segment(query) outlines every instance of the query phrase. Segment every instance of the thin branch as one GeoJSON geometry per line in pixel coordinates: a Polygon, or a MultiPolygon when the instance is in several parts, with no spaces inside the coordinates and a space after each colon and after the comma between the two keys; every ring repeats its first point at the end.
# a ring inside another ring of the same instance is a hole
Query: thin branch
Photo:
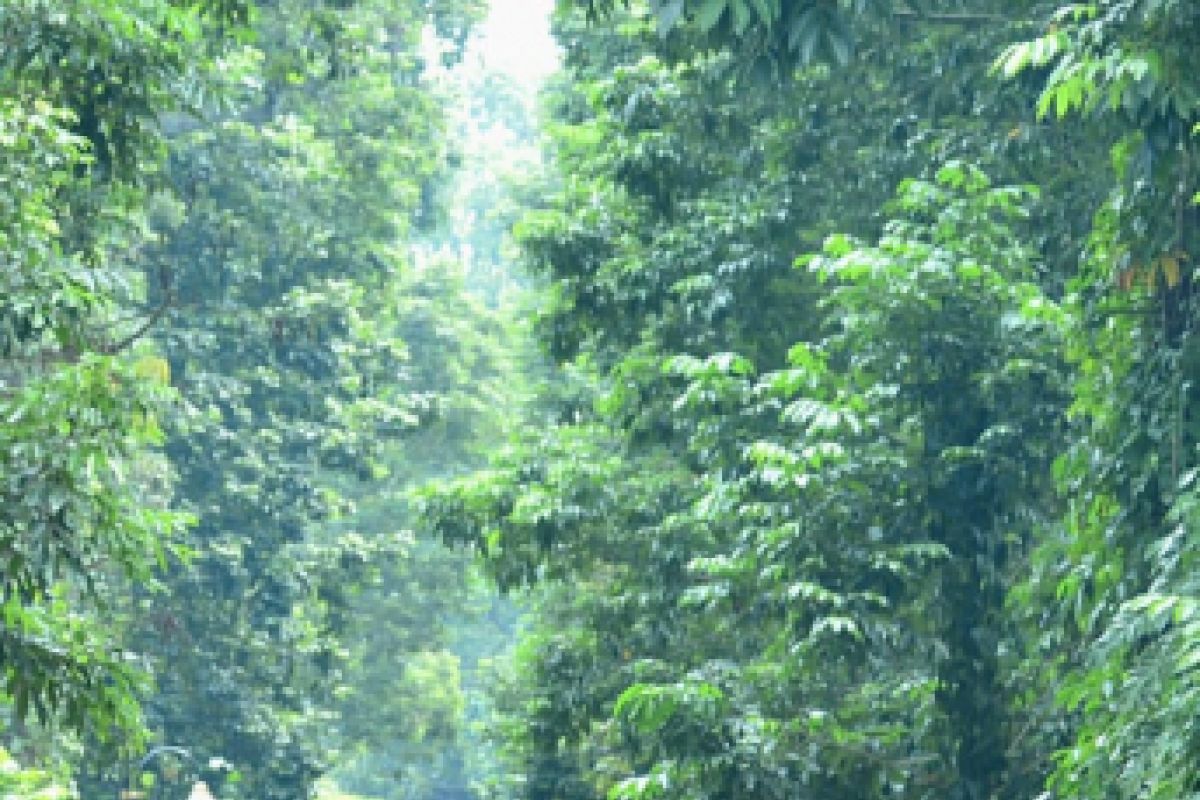
{"type": "Polygon", "coordinates": [[[892,16],[903,21],[942,23],[947,24],[986,23],[1005,21],[1004,16],[990,14],[962,12],[922,13],[910,8],[901,8],[892,12],[892,16]]]}
{"type": "Polygon", "coordinates": [[[172,293],[168,293],[161,304],[151,313],[135,331],[114,344],[102,346],[98,350],[107,355],[114,355],[126,349],[146,335],[163,317],[173,305],[174,297],[172,293]]]}

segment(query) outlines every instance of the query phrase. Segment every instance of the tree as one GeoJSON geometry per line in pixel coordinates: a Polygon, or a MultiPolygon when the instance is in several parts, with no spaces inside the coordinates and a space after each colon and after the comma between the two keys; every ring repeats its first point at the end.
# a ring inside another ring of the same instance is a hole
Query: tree
{"type": "Polygon", "coordinates": [[[154,121],[198,88],[192,72],[204,59],[198,43],[202,14],[193,4],[116,4],[83,0],[64,4],[22,0],[0,8],[0,145],[3,149],[0,237],[3,249],[0,349],[0,459],[5,477],[0,543],[5,565],[0,590],[5,613],[0,635],[0,669],[18,733],[29,709],[44,723],[58,718],[71,730],[109,736],[118,728],[136,738],[140,725],[133,695],[140,671],[120,639],[119,626],[101,622],[127,580],[145,578],[185,518],[167,511],[160,464],[148,453],[161,434],[155,419],[166,411],[165,366],[142,341],[160,313],[141,309],[147,288],[121,262],[145,243],[138,226],[144,174],[152,170],[161,140],[154,121]]]}
{"type": "MultiPolygon", "coordinates": [[[[157,339],[170,364],[172,380],[182,396],[181,413],[169,420],[166,454],[178,476],[178,500],[198,519],[187,540],[192,555],[165,571],[161,592],[140,591],[132,611],[138,622],[132,643],[154,659],[154,688],[145,698],[148,721],[156,736],[235,765],[237,783],[210,775],[222,796],[293,797],[305,795],[346,739],[337,715],[347,680],[355,594],[380,571],[380,563],[405,552],[397,530],[357,516],[358,531],[346,529],[356,502],[387,478],[386,448],[431,415],[439,394],[421,386],[404,339],[407,282],[402,248],[414,222],[429,214],[427,197],[443,166],[438,105],[421,80],[415,51],[424,19],[452,24],[448,6],[294,2],[258,10],[255,45],[243,45],[219,64],[227,110],[202,125],[181,125],[171,140],[166,178],[174,192],[155,196],[151,214],[157,240],[139,259],[146,276],[156,276],[153,300],[170,308],[157,339]]],[[[473,5],[457,6],[468,20],[473,5]]]]}
{"type": "Polygon", "coordinates": [[[1057,686],[1058,708],[1075,723],[1053,744],[1060,747],[1050,787],[1066,796],[1085,796],[1100,791],[1151,797],[1174,797],[1194,790],[1195,638],[1190,631],[1191,605],[1182,597],[1196,574],[1186,534],[1194,505],[1195,427],[1196,300],[1190,254],[1197,248],[1193,129],[1200,119],[1196,83],[1186,66],[1200,23],[1195,7],[1173,2],[1104,2],[1087,8],[1061,8],[1052,29],[1036,40],[1014,43],[996,63],[1006,74],[1048,69],[1038,112],[1045,116],[1076,117],[1082,112],[1116,126],[1111,194],[1097,211],[1082,266],[1072,285],[1072,326],[1066,347],[1075,367],[1073,412],[1080,421],[1077,439],[1055,464],[1055,476],[1067,506],[1061,521],[1040,544],[1033,577],[1017,596],[1042,631],[1039,653],[1043,686],[1057,686]]]}
{"type": "Polygon", "coordinates": [[[1027,640],[1005,611],[1007,592],[1031,544],[1059,509],[1043,478],[1064,428],[1055,297],[1066,282],[1089,219],[1065,198],[1102,196],[1094,169],[1100,143],[1028,123],[1036,86],[1000,83],[988,70],[1017,26],[980,26],[970,18],[907,20],[929,37],[897,46],[884,25],[863,24],[856,58],[842,65],[794,63],[777,83],[754,83],[739,70],[748,54],[686,33],[660,38],[651,12],[635,7],[592,22],[566,11],[557,20],[569,71],[554,98],[553,154],[561,172],[516,230],[530,269],[549,284],[539,336],[570,378],[546,399],[545,421],[483,472],[429,495],[426,518],[447,540],[475,545],[502,587],[551,584],[504,700],[517,797],[792,796],[801,791],[1017,796],[1040,785],[1048,769],[1024,731],[1032,714],[1016,656],[1027,640]],[[840,229],[851,234],[825,263],[860,258],[873,266],[822,282],[791,262],[840,229]],[[1057,195],[1035,205],[1018,190],[990,190],[975,164],[994,168],[999,185],[1045,176],[1057,195]],[[1066,134],[1079,146],[1079,162],[1064,163],[1053,138],[1066,134]],[[880,197],[902,185],[894,210],[881,212],[880,197]]]}

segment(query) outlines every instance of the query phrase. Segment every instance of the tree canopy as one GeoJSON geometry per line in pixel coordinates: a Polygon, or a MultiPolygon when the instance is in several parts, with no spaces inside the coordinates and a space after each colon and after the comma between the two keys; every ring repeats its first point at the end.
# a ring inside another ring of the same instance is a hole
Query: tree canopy
{"type": "Polygon", "coordinates": [[[526,86],[470,63],[483,0],[8,0],[0,17],[0,795],[181,797],[201,777],[220,798],[432,800],[982,800],[1192,797],[1200,788],[1200,603],[1196,602],[1200,513],[1200,309],[1194,287],[1200,232],[1200,6],[1190,0],[954,0],[558,0],[551,22],[563,63],[533,106],[526,86]]]}

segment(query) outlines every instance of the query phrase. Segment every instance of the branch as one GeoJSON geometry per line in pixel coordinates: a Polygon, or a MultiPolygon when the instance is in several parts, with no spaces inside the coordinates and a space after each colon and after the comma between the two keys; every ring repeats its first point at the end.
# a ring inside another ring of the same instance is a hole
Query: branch
{"type": "Polygon", "coordinates": [[[953,24],[996,22],[1004,21],[1006,19],[1000,15],[966,12],[922,13],[910,8],[902,8],[892,12],[893,17],[905,21],[953,24]]]}
{"type": "Polygon", "coordinates": [[[161,304],[152,312],[134,332],[113,344],[101,346],[98,351],[107,355],[113,355],[125,350],[144,336],[158,323],[172,306],[174,298],[173,293],[168,293],[161,304]]]}
{"type": "MultiPolygon", "coordinates": [[[[95,350],[104,355],[116,355],[131,346],[147,334],[163,317],[173,305],[174,295],[170,292],[158,307],[132,333],[112,344],[100,344],[95,350]]],[[[45,349],[29,354],[26,359],[17,360],[17,364],[32,362],[42,368],[55,364],[76,364],[85,351],[77,347],[71,346],[60,349],[45,349]]],[[[0,368],[0,397],[10,397],[25,384],[25,377],[11,374],[0,368]]]]}

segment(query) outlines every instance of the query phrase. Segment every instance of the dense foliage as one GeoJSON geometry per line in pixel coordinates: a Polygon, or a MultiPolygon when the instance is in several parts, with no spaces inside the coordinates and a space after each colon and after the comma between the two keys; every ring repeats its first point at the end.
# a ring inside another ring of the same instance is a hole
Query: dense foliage
{"type": "Polygon", "coordinates": [[[105,610],[126,578],[144,578],[183,518],[170,512],[156,484],[162,469],[144,448],[162,435],[154,418],[167,396],[158,360],[143,351],[144,320],[133,313],[144,288],[126,258],[145,241],[137,220],[145,185],[131,164],[155,150],[154,116],[175,109],[197,86],[187,61],[198,45],[197,9],[82,2],[63,5],[30,1],[6,3],[1,10],[0,143],[3,147],[0,276],[0,402],[4,509],[0,513],[0,594],[5,610],[0,642],[3,689],[18,723],[31,709],[43,723],[55,716],[74,728],[108,736],[114,727],[137,727],[136,670],[105,610]]]}
{"type": "Polygon", "coordinates": [[[652,0],[648,3],[560,3],[557,24],[567,68],[550,95],[550,154],[558,170],[516,230],[527,266],[547,284],[539,337],[564,370],[562,386],[544,398],[544,419],[486,471],[428,494],[425,517],[448,541],[473,543],[502,587],[538,586],[539,605],[504,687],[496,735],[509,756],[508,796],[525,798],[998,797],[1188,796],[1195,788],[1193,603],[1188,599],[1194,529],[1193,319],[1196,85],[1187,68],[1198,20],[1194,3],[1118,1],[1061,9],[1052,3],[851,3],[652,0]]]}
{"type": "Polygon", "coordinates": [[[486,594],[465,558],[406,533],[404,485],[464,467],[482,437],[499,428],[504,405],[493,402],[505,327],[470,294],[453,263],[414,264],[411,245],[445,216],[440,193],[455,155],[446,143],[445,99],[426,77],[425,42],[436,36],[452,61],[482,9],[479,3],[230,3],[22,2],[0,7],[3,174],[3,385],[3,625],[0,630],[6,741],[20,758],[76,767],[84,796],[106,795],[144,779],[134,767],[150,744],[186,745],[195,761],[151,768],[144,780],[192,780],[196,766],[220,797],[302,797],[337,759],[390,742],[410,743],[388,769],[425,771],[426,754],[454,747],[463,733],[459,660],[461,625],[488,635],[486,594]]]}
{"type": "Polygon", "coordinates": [[[1186,798],[1200,792],[1200,410],[1196,253],[1200,246],[1200,6],[1192,0],[947,0],[559,0],[553,20],[564,66],[545,89],[536,126],[518,85],[488,72],[440,89],[427,58],[453,70],[484,7],[478,0],[69,0],[8,0],[0,11],[0,795],[107,797],[130,783],[165,796],[202,776],[221,798],[371,797],[392,800],[793,800],[797,798],[1186,798]],[[137,759],[153,744],[185,745],[192,754],[145,767],[137,759]],[[540,134],[547,168],[521,149],[540,134]]]}

